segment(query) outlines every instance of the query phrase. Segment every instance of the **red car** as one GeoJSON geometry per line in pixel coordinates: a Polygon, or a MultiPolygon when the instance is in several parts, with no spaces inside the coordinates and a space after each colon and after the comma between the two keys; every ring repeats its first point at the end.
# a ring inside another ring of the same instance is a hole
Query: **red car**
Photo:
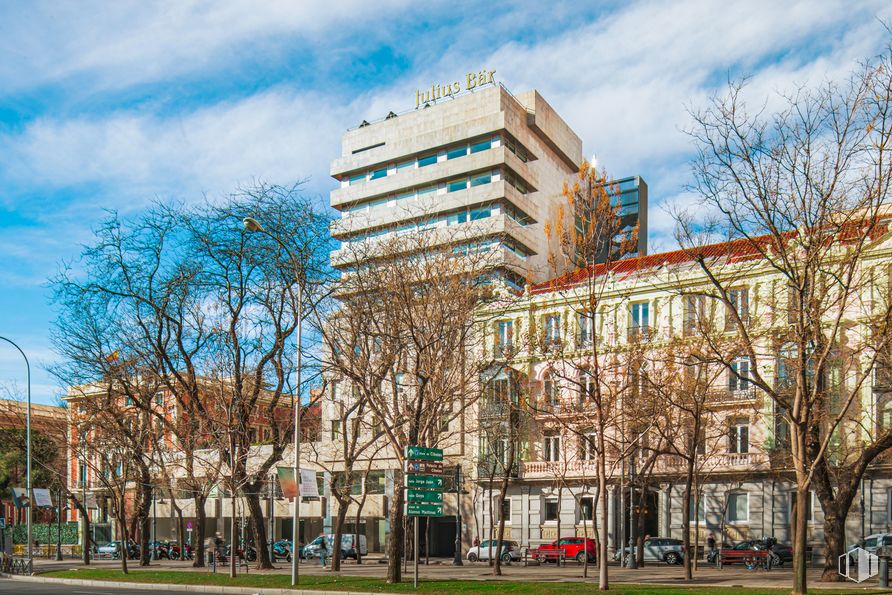
{"type": "Polygon", "coordinates": [[[592,539],[588,539],[579,537],[564,537],[550,544],[543,544],[531,552],[532,558],[541,562],[554,561],[558,561],[554,552],[563,551],[566,559],[574,559],[580,564],[584,563],[586,552],[587,551],[589,563],[596,562],[597,548],[596,542],[592,539]]]}

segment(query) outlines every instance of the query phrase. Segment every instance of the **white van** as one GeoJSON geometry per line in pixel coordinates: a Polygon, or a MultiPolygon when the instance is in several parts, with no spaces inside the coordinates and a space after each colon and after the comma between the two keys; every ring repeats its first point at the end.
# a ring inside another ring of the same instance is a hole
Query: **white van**
{"type": "MultiPolygon", "coordinates": [[[[318,537],[302,548],[300,554],[302,558],[307,559],[318,557],[318,552],[321,546],[323,537],[325,538],[328,550],[327,555],[329,556],[333,555],[334,534],[326,534],[318,537]]],[[[341,537],[341,558],[357,558],[356,541],[356,535],[344,533],[341,537]]],[[[367,539],[364,534],[358,535],[359,543],[359,554],[365,557],[368,553],[367,544],[367,539]]]]}

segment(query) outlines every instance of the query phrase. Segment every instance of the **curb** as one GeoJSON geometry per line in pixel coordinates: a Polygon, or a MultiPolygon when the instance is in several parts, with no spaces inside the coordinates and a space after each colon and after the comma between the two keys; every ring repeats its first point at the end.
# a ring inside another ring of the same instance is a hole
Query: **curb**
{"type": "Polygon", "coordinates": [[[181,585],[165,583],[146,583],[69,579],[46,578],[38,576],[9,575],[0,573],[0,577],[13,580],[49,584],[130,590],[179,591],[184,591],[198,593],[211,593],[233,595],[330,595],[334,594],[343,595],[400,595],[395,593],[327,590],[250,587],[234,587],[211,585],[207,586],[199,585],[181,585]]]}

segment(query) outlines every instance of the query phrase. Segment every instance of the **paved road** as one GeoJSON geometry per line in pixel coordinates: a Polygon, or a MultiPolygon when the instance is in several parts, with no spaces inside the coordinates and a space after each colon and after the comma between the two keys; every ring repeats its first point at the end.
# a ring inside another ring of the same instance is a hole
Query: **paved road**
{"type": "MultiPolygon", "coordinates": [[[[158,591],[150,588],[140,589],[115,590],[108,587],[91,587],[70,585],[48,584],[0,578],[0,595],[55,595],[61,593],[77,595],[158,595],[158,591]]],[[[164,594],[181,595],[195,595],[194,592],[163,591],[164,594]]]]}

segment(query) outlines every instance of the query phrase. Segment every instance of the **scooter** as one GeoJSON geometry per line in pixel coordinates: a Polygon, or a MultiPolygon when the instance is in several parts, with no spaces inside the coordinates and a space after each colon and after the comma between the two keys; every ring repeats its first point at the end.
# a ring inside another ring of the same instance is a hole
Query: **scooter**
{"type": "Polygon", "coordinates": [[[273,561],[283,558],[289,562],[291,561],[292,557],[290,540],[280,540],[273,543],[273,561]]]}

